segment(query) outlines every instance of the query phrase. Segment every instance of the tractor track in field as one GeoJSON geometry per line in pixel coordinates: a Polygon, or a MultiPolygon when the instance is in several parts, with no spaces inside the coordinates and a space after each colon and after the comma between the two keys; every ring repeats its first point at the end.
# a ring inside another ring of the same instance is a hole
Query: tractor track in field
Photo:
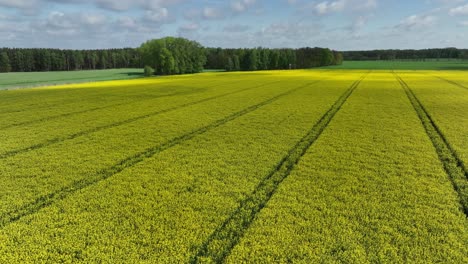
{"type": "Polygon", "coordinates": [[[288,176],[300,159],[319,137],[326,128],[336,114],[354,91],[367,76],[369,72],[353,83],[335,102],[332,106],[313,126],[308,132],[288,153],[264,179],[263,178],[252,193],[240,202],[239,206],[208,238],[199,248],[195,256],[190,259],[190,263],[198,263],[202,262],[217,263],[222,263],[230,253],[234,247],[238,243],[252,223],[259,212],[264,208],[279,186],[288,176]]]}
{"type": "Polygon", "coordinates": [[[464,89],[468,89],[468,87],[461,84],[457,82],[447,79],[444,78],[439,76],[431,75],[434,77],[438,78],[438,79],[446,82],[455,86],[457,86],[464,89]]]}
{"type": "Polygon", "coordinates": [[[453,149],[444,135],[422,103],[404,80],[399,75],[394,72],[394,76],[399,82],[401,86],[404,90],[419,118],[438,155],[439,159],[443,165],[444,169],[448,175],[454,189],[457,193],[459,198],[460,206],[461,211],[468,217],[468,172],[463,162],[459,157],[454,149],[453,149]]]}
{"type": "MultiPolygon", "coordinates": [[[[73,102],[76,100],[72,98],[64,101],[52,101],[50,105],[47,105],[41,108],[48,108],[53,107],[59,105],[63,105],[63,103],[70,104],[68,103],[73,102]]],[[[0,114],[7,114],[23,112],[29,111],[32,109],[25,109],[27,110],[21,109],[23,110],[13,110],[0,112],[0,114]]],[[[227,84],[225,83],[218,83],[218,84],[206,87],[201,87],[196,90],[203,90],[220,86],[225,85],[227,84]]],[[[130,102],[126,102],[117,104],[112,106],[116,106],[122,104],[128,104],[138,102],[143,100],[139,100],[137,99],[130,102]]],[[[96,94],[91,96],[91,97],[102,96],[106,95],[106,93],[100,93],[96,94]]],[[[154,99],[159,97],[151,97],[153,98],[143,99],[144,100],[149,100],[154,99]]],[[[181,87],[188,88],[197,88],[195,87],[189,87],[185,85],[181,87]]],[[[165,88],[169,87],[170,88],[175,87],[173,86],[166,86],[165,88]]],[[[211,81],[210,83],[215,83],[215,81],[211,81]]],[[[167,96],[170,94],[165,94],[167,95],[163,95],[163,96],[167,96]]],[[[13,126],[18,124],[14,124],[11,126],[13,126]]],[[[3,128],[0,127],[0,129],[5,129],[3,128]]],[[[34,107],[29,106],[32,108],[34,107]]],[[[82,83],[85,84],[87,83],[82,83]]],[[[188,91],[183,91],[186,92],[188,91]]]]}
{"type": "MultiPolygon", "coordinates": [[[[243,109],[213,123],[172,139],[164,143],[149,148],[130,157],[123,159],[112,166],[99,171],[92,177],[88,177],[75,182],[56,191],[38,198],[34,201],[24,205],[13,211],[7,212],[0,216],[0,229],[8,225],[21,219],[26,216],[33,214],[46,207],[51,205],[56,202],[64,199],[70,195],[78,191],[107,179],[119,173],[128,168],[132,167],[141,162],[161,152],[184,142],[236,119],[274,102],[283,97],[322,81],[323,80],[317,80],[279,94],[264,101],[243,109]]],[[[246,89],[253,89],[253,87],[246,89]]]]}
{"type": "MultiPolygon", "coordinates": [[[[185,95],[198,93],[203,91],[209,89],[221,86],[226,85],[226,83],[221,83],[223,84],[218,84],[206,87],[199,88],[189,91],[174,92],[174,93],[152,96],[150,98],[140,99],[133,100],[129,102],[124,102],[98,107],[77,111],[65,113],[62,114],[49,116],[38,119],[12,124],[6,126],[0,127],[0,130],[3,130],[19,126],[23,126],[57,119],[75,115],[111,108],[126,105],[128,105],[145,101],[149,101],[160,98],[177,96],[181,95],[185,95]]],[[[56,106],[57,104],[51,105],[56,106]]],[[[4,114],[9,114],[7,113],[1,113],[4,114]]],[[[17,112],[22,112],[21,110],[17,112]]]]}
{"type": "Polygon", "coordinates": [[[199,92],[197,89],[193,91],[187,91],[168,94],[156,96],[150,98],[132,101],[130,102],[125,102],[98,107],[77,111],[65,113],[57,115],[50,116],[38,119],[23,122],[12,124],[6,126],[0,127],[0,130],[3,130],[16,127],[29,125],[53,120],[67,117],[75,115],[87,113],[100,110],[126,105],[147,101],[160,98],[191,94],[199,92]]]}
{"type": "Polygon", "coordinates": [[[206,102],[214,100],[231,95],[249,90],[258,88],[282,81],[275,81],[251,87],[246,88],[223,94],[214,96],[191,102],[176,106],[142,115],[105,125],[82,131],[66,136],[62,137],[58,137],[36,144],[20,149],[13,150],[0,154],[0,159],[11,157],[19,154],[46,147],[68,140],[74,139],[78,137],[119,126],[125,125],[136,121],[166,113],[174,111],[187,107],[206,102]]]}

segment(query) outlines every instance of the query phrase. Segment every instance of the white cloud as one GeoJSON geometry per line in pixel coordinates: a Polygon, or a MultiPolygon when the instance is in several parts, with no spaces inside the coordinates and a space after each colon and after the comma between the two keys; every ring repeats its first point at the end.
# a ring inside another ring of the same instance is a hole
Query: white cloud
{"type": "Polygon", "coordinates": [[[223,18],[223,14],[222,11],[216,8],[212,7],[205,7],[203,10],[203,17],[206,19],[218,19],[223,18]]]}
{"type": "Polygon", "coordinates": [[[468,27],[468,21],[460,21],[459,24],[460,26],[464,26],[468,27]]]}
{"type": "Polygon", "coordinates": [[[177,31],[179,36],[188,38],[193,39],[194,39],[197,34],[197,33],[201,27],[200,24],[193,22],[194,23],[185,24],[179,27],[177,31]]]}
{"type": "Polygon", "coordinates": [[[353,22],[349,28],[352,32],[357,32],[359,31],[367,24],[368,18],[364,16],[358,16],[353,22]]]}
{"type": "Polygon", "coordinates": [[[326,1],[319,3],[315,5],[315,10],[318,14],[323,15],[330,13],[342,11],[345,7],[346,3],[346,0],[337,0],[339,1],[334,1],[332,2],[326,1]]]}
{"type": "Polygon", "coordinates": [[[358,1],[361,3],[354,6],[356,7],[354,8],[359,9],[365,9],[363,10],[369,9],[373,9],[377,8],[378,4],[377,5],[377,0],[367,0],[365,1],[358,1]]]}
{"type": "Polygon", "coordinates": [[[437,17],[430,15],[412,15],[402,20],[396,27],[399,28],[407,30],[411,30],[415,29],[422,28],[434,25],[437,20],[437,17]]]}
{"type": "Polygon", "coordinates": [[[191,24],[186,24],[181,26],[179,29],[181,31],[195,31],[199,29],[200,27],[200,25],[196,23],[189,23],[191,24]]]}
{"type": "Polygon", "coordinates": [[[28,9],[36,7],[39,2],[38,0],[0,0],[0,6],[15,8],[22,9],[28,9]]]}
{"type": "Polygon", "coordinates": [[[247,10],[248,8],[256,3],[256,0],[238,0],[240,1],[235,1],[231,3],[231,9],[236,12],[243,12],[247,10]]]}
{"type": "Polygon", "coordinates": [[[130,29],[134,29],[138,27],[137,21],[133,18],[126,16],[122,17],[120,17],[117,22],[118,26],[123,28],[130,29]]]}
{"type": "Polygon", "coordinates": [[[169,16],[169,12],[167,8],[157,8],[159,9],[150,10],[146,11],[144,17],[145,20],[150,22],[157,23],[165,23],[169,22],[170,18],[169,16]]]}
{"type": "Polygon", "coordinates": [[[81,20],[83,24],[91,26],[103,25],[106,21],[106,17],[104,15],[98,14],[94,14],[86,13],[81,15],[81,20]]]}
{"type": "Polygon", "coordinates": [[[453,16],[458,15],[468,15],[468,4],[462,6],[460,6],[450,9],[449,14],[453,16]]]}
{"type": "Polygon", "coordinates": [[[81,35],[89,37],[98,32],[102,32],[108,24],[105,16],[100,14],[86,13],[65,13],[57,11],[51,11],[45,19],[36,21],[37,22],[31,25],[31,29],[36,32],[45,33],[54,36],[76,36],[81,35]]]}

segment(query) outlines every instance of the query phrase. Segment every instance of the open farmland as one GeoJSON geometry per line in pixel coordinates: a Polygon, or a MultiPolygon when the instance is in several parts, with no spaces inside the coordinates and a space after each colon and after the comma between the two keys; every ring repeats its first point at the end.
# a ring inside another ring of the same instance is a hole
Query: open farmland
{"type": "Polygon", "coordinates": [[[468,77],[450,71],[329,70],[312,70],[209,73],[70,85],[0,92],[0,263],[82,262],[143,263],[267,262],[342,263],[468,263],[468,77]]]}
{"type": "Polygon", "coordinates": [[[141,69],[127,69],[122,69],[93,70],[79,71],[66,71],[44,72],[14,72],[6,74],[0,74],[0,90],[25,88],[49,85],[56,85],[61,84],[87,82],[111,80],[131,79],[143,77],[141,69]]]}

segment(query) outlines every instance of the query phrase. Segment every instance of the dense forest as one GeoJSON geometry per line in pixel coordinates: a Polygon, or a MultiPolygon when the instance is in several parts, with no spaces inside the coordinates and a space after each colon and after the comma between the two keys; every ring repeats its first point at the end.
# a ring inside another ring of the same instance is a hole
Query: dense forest
{"type": "Polygon", "coordinates": [[[224,69],[228,71],[246,71],[282,69],[300,69],[342,64],[343,58],[341,53],[322,48],[279,49],[269,49],[260,47],[252,49],[233,49],[211,48],[207,48],[207,62],[205,67],[211,69],[224,69]]]}
{"type": "Polygon", "coordinates": [[[120,49],[98,50],[70,50],[48,49],[16,49],[4,48],[0,50],[0,72],[6,72],[10,71],[15,72],[50,71],[92,70],[97,69],[130,68],[142,68],[139,51],[131,48],[120,49]]]}
{"type": "Polygon", "coordinates": [[[204,69],[225,69],[229,71],[249,71],[275,69],[291,69],[308,68],[331,65],[341,64],[343,59],[341,53],[321,48],[281,49],[256,48],[250,49],[237,49],[205,48],[196,42],[181,38],[168,37],[162,39],[152,40],[144,43],[138,48],[132,48],[101,50],[71,50],[49,49],[28,49],[6,48],[0,49],[0,72],[66,71],[123,68],[143,68],[143,66],[151,66],[156,74],[176,74],[200,72],[204,69]]]}
{"type": "Polygon", "coordinates": [[[0,72],[64,71],[124,68],[143,68],[143,66],[151,66],[156,74],[176,74],[200,72],[204,69],[224,69],[228,71],[248,71],[278,69],[300,69],[341,64],[343,60],[416,60],[439,59],[468,59],[468,50],[452,48],[416,50],[389,50],[351,51],[339,52],[324,48],[276,49],[261,48],[239,49],[205,48],[197,42],[181,38],[168,37],[162,39],[152,40],[144,43],[138,48],[131,48],[100,50],[71,50],[49,49],[28,49],[4,48],[0,49],[0,72]]]}
{"type": "Polygon", "coordinates": [[[352,61],[373,60],[407,60],[450,59],[461,59],[468,60],[468,50],[464,49],[448,48],[442,49],[434,49],[412,50],[381,50],[359,51],[347,51],[343,52],[344,60],[352,61]]]}

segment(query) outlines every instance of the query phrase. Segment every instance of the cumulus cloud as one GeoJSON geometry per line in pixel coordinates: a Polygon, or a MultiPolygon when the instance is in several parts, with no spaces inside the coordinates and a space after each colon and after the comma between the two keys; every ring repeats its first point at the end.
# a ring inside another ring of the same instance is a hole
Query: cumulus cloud
{"type": "Polygon", "coordinates": [[[117,25],[122,28],[129,29],[136,29],[138,26],[138,22],[134,18],[126,16],[122,16],[124,17],[119,17],[117,20],[117,25]]]}
{"type": "Polygon", "coordinates": [[[256,3],[256,0],[238,0],[240,1],[235,1],[231,3],[231,9],[236,12],[243,12],[248,10],[249,8],[250,7],[256,3]]]}
{"type": "Polygon", "coordinates": [[[144,16],[144,20],[148,22],[157,23],[159,24],[166,23],[170,22],[171,20],[168,9],[166,8],[157,8],[159,9],[148,10],[146,11],[144,16]]]}
{"type": "Polygon", "coordinates": [[[460,6],[450,9],[449,14],[453,16],[458,15],[468,15],[468,4],[460,6]]]}
{"type": "Polygon", "coordinates": [[[53,11],[43,20],[38,21],[32,25],[32,29],[33,29],[39,32],[44,32],[50,35],[66,36],[77,35],[81,33],[85,35],[93,34],[91,33],[96,32],[100,32],[104,29],[107,24],[107,18],[103,15],[99,14],[83,13],[68,13],[68,14],[61,12],[53,11]]]}
{"type": "Polygon", "coordinates": [[[423,28],[434,25],[437,20],[437,17],[430,15],[412,15],[402,20],[396,27],[397,28],[408,30],[411,30],[423,28]]]}
{"type": "Polygon", "coordinates": [[[318,14],[322,15],[334,12],[342,11],[345,7],[346,1],[344,0],[340,0],[331,2],[327,1],[321,2],[315,5],[315,10],[318,14]]]}
{"type": "Polygon", "coordinates": [[[199,8],[193,8],[188,10],[183,13],[183,17],[188,20],[193,22],[196,21],[200,22],[202,20],[219,20],[224,19],[228,16],[227,15],[223,9],[218,7],[214,7],[208,6],[201,9],[199,8]]]}
{"type": "Polygon", "coordinates": [[[350,31],[354,32],[354,33],[359,31],[367,24],[368,18],[364,16],[358,16],[352,23],[348,28],[350,31]]]}
{"type": "Polygon", "coordinates": [[[282,23],[273,23],[257,32],[257,36],[261,38],[270,40],[275,39],[280,39],[301,40],[308,39],[308,40],[312,39],[321,33],[319,25],[310,24],[306,24],[298,22],[284,22],[282,23]]]}
{"type": "MultiPolygon", "coordinates": [[[[434,41],[426,42],[422,35],[453,36],[468,24],[465,18],[456,20],[455,16],[463,16],[468,8],[468,0],[425,0],[419,5],[409,5],[405,11],[419,14],[404,18],[400,21],[391,19],[396,16],[390,16],[370,28],[369,18],[376,20],[390,11],[397,12],[398,1],[388,1],[384,4],[390,6],[389,10],[378,9],[382,1],[376,0],[276,0],[274,5],[268,0],[87,0],[0,0],[0,8],[5,8],[0,17],[0,40],[7,46],[20,46],[76,48],[89,48],[135,46],[148,39],[177,34],[198,40],[207,45],[217,44],[226,47],[256,46],[261,45],[272,47],[290,47],[324,45],[336,48],[369,47],[379,48],[379,43],[384,47],[400,47],[434,45],[434,41]],[[420,15],[421,8],[428,10],[420,15]],[[50,36],[67,36],[53,38],[50,36]]],[[[468,43],[467,34],[459,46],[463,48],[468,43]]]]}
{"type": "Polygon", "coordinates": [[[203,13],[203,18],[208,19],[220,19],[224,17],[222,12],[220,9],[213,7],[205,7],[203,10],[202,15],[203,13]]]}
{"type": "Polygon", "coordinates": [[[378,4],[377,0],[336,0],[334,1],[324,1],[306,4],[305,6],[299,6],[300,10],[308,12],[311,11],[319,15],[326,15],[345,11],[350,12],[360,12],[372,10],[377,8],[378,4]]]}
{"type": "Polygon", "coordinates": [[[0,6],[13,8],[24,9],[28,9],[36,7],[39,3],[39,0],[0,0],[0,6]]]}
{"type": "Polygon", "coordinates": [[[191,22],[193,23],[184,24],[179,27],[177,31],[177,32],[179,36],[188,38],[192,39],[196,39],[196,37],[198,34],[198,32],[201,28],[200,24],[196,23],[197,22],[191,22]]]}
{"type": "Polygon", "coordinates": [[[364,0],[359,2],[361,3],[356,5],[355,4],[355,9],[361,9],[365,10],[378,8],[377,7],[378,5],[377,0],[364,0]]]}
{"type": "Polygon", "coordinates": [[[185,24],[179,27],[179,31],[186,32],[190,32],[198,30],[200,27],[200,25],[196,23],[188,23],[190,24],[185,24]]]}

